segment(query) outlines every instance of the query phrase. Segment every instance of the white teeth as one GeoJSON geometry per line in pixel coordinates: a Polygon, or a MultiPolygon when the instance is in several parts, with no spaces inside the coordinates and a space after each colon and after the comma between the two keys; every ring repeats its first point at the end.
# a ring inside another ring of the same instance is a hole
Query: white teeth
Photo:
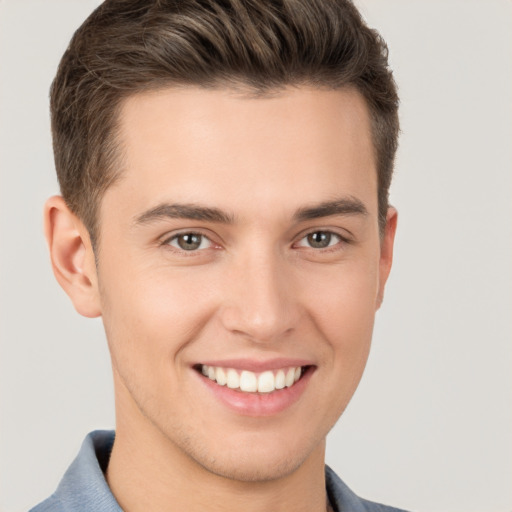
{"type": "Polygon", "coordinates": [[[258,392],[266,393],[271,392],[275,390],[275,379],[274,374],[270,371],[265,371],[259,375],[258,380],[258,392]]]}
{"type": "Polygon", "coordinates": [[[227,374],[227,386],[232,389],[235,389],[239,388],[240,384],[240,378],[236,370],[232,369],[228,369],[227,374]]]}
{"type": "Polygon", "coordinates": [[[294,368],[290,368],[287,372],[285,378],[285,386],[288,387],[292,386],[294,382],[295,370],[294,368]]]}
{"type": "Polygon", "coordinates": [[[265,371],[259,374],[246,370],[240,372],[232,368],[215,367],[206,365],[202,365],[201,370],[202,374],[222,386],[227,385],[228,388],[234,389],[238,389],[243,392],[251,392],[268,393],[288,387],[290,387],[299,380],[302,374],[302,367],[293,367],[280,369],[276,371],[265,371]]]}
{"type": "Polygon", "coordinates": [[[276,374],[275,381],[275,388],[278,389],[283,389],[285,386],[285,373],[283,370],[279,370],[276,374]]]}
{"type": "Polygon", "coordinates": [[[227,377],[225,372],[223,368],[218,367],[215,371],[215,375],[217,383],[222,386],[226,384],[227,382],[227,377]]]}
{"type": "Polygon", "coordinates": [[[253,392],[257,391],[258,387],[257,377],[253,372],[247,371],[242,371],[240,378],[240,390],[247,392],[253,392]]]}

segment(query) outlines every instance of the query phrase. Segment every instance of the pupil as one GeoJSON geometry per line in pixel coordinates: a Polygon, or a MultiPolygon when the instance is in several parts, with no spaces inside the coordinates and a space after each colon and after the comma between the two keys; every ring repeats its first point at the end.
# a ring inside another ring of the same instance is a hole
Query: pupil
{"type": "Polygon", "coordinates": [[[331,234],[324,232],[315,232],[308,235],[308,241],[312,247],[317,248],[324,248],[328,246],[331,240],[331,234]]]}
{"type": "Polygon", "coordinates": [[[185,250],[193,250],[199,247],[201,243],[201,239],[202,235],[190,234],[183,234],[178,239],[178,243],[181,248],[185,250]]]}

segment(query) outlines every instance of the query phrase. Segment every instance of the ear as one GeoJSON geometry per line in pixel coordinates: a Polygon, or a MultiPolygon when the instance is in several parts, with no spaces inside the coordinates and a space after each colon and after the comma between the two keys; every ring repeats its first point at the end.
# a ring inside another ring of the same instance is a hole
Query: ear
{"type": "Polygon", "coordinates": [[[45,203],[44,212],[44,228],[54,274],[60,285],[70,298],[75,308],[81,315],[93,318],[101,315],[95,259],[88,232],[84,225],[71,211],[61,196],[53,196],[45,203]]]}
{"type": "Polygon", "coordinates": [[[394,207],[389,207],[387,213],[385,231],[381,243],[381,247],[379,265],[379,287],[376,304],[376,309],[379,309],[383,301],[385,285],[389,276],[393,259],[394,240],[396,231],[398,215],[397,211],[394,207]]]}

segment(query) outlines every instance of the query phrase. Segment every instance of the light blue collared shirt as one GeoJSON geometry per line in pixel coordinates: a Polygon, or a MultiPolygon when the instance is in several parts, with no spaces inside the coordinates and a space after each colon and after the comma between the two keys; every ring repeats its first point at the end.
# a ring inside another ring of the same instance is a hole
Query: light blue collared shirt
{"type": "MultiPolygon", "coordinates": [[[[104,476],[114,441],[115,431],[97,431],[89,433],[83,443],[78,455],[66,472],[54,494],[31,510],[30,512],[123,512],[115,498],[111,492],[104,476]]],[[[327,494],[334,512],[405,512],[405,511],[371,502],[360,498],[351,491],[327,465],[325,470],[327,494]]]]}

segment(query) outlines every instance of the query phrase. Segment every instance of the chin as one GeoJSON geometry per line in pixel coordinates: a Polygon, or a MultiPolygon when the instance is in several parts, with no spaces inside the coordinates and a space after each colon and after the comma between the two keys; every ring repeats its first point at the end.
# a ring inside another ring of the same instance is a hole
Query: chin
{"type": "Polygon", "coordinates": [[[214,445],[211,438],[200,443],[201,436],[177,439],[175,435],[173,441],[177,441],[181,452],[191,461],[210,473],[227,479],[242,482],[265,482],[282,479],[293,473],[298,469],[309,459],[314,459],[314,453],[322,454],[318,460],[323,460],[324,443],[322,439],[317,442],[313,441],[313,436],[293,439],[293,435],[284,440],[281,436],[269,436],[268,433],[243,435],[236,441],[226,443],[226,438],[218,440],[214,445]]]}
{"type": "Polygon", "coordinates": [[[282,479],[295,471],[303,464],[304,460],[296,456],[282,457],[284,456],[266,458],[262,457],[253,457],[249,455],[230,460],[222,458],[201,460],[195,459],[205,470],[216,475],[224,478],[241,482],[265,482],[282,479]]]}

